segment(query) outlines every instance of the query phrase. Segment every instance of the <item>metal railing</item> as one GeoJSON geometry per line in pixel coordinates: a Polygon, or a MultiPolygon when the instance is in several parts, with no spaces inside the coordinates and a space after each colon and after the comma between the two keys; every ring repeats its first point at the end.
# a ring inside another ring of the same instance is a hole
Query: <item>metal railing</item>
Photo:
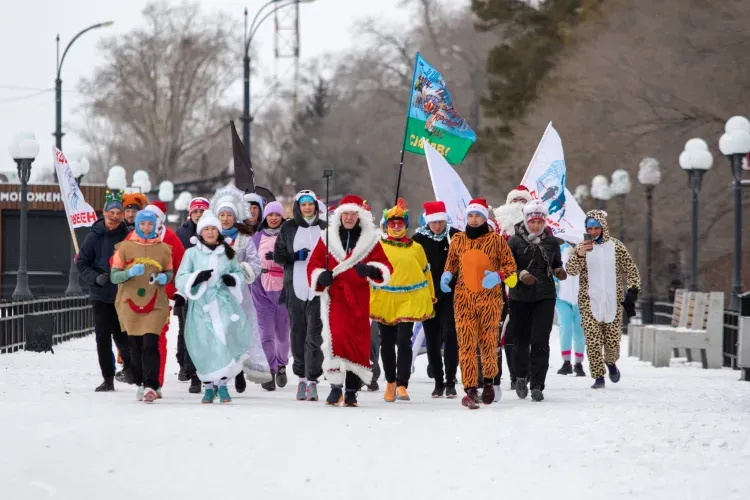
{"type": "Polygon", "coordinates": [[[725,309],[724,314],[723,339],[723,366],[730,367],[734,369],[740,369],[737,365],[738,346],[739,330],[738,326],[739,322],[739,312],[725,309]]]}
{"type": "Polygon", "coordinates": [[[671,323],[672,319],[674,303],[666,301],[654,301],[654,324],[663,325],[667,325],[671,323]]]}
{"type": "Polygon", "coordinates": [[[93,332],[93,312],[87,296],[70,296],[42,298],[27,301],[7,302],[0,302],[0,354],[15,352],[22,349],[35,350],[39,346],[26,346],[27,338],[33,338],[36,344],[38,338],[44,338],[52,346],[73,338],[83,337],[93,332]]]}

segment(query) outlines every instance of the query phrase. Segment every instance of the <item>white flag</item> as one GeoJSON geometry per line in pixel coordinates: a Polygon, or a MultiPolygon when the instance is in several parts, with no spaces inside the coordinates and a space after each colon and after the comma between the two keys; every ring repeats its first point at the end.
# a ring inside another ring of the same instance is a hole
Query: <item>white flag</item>
{"type": "Polygon", "coordinates": [[[75,178],[68,162],[60,150],[53,146],[54,161],[62,199],[68,219],[71,228],[88,227],[92,226],[97,219],[96,213],[92,207],[87,204],[75,178]]]}
{"type": "Polygon", "coordinates": [[[559,238],[575,244],[582,241],[585,230],[585,214],[573,196],[566,187],[566,167],[561,139],[550,121],[522,180],[522,184],[528,188],[531,193],[532,199],[539,199],[548,207],[548,225],[552,230],[554,235],[559,238]]]}
{"type": "Polygon", "coordinates": [[[425,139],[424,144],[425,155],[436,199],[445,203],[448,216],[448,225],[463,231],[466,224],[466,208],[473,198],[459,176],[453,168],[439,152],[425,139]]]}

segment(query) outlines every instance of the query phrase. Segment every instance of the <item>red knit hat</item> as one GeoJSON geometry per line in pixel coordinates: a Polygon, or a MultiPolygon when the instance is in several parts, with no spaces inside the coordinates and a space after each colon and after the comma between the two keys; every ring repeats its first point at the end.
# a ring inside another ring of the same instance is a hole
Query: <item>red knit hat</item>
{"type": "Polygon", "coordinates": [[[424,214],[424,219],[426,223],[442,221],[447,221],[447,212],[446,207],[444,202],[440,201],[431,201],[423,204],[424,214]]]}
{"type": "Polygon", "coordinates": [[[467,217],[470,213],[478,213],[486,219],[490,218],[489,217],[489,210],[488,205],[486,199],[482,198],[476,198],[472,199],[466,209],[466,213],[467,217]]]}
{"type": "Polygon", "coordinates": [[[205,198],[201,197],[196,197],[191,200],[189,204],[188,211],[190,215],[197,210],[201,210],[205,211],[209,209],[209,205],[210,205],[209,201],[205,198]]]}
{"type": "Polygon", "coordinates": [[[515,198],[516,199],[520,198],[526,200],[526,203],[530,202],[532,199],[531,193],[529,192],[528,188],[522,185],[518,185],[517,187],[510,191],[506,199],[506,204],[511,204],[515,198]]]}

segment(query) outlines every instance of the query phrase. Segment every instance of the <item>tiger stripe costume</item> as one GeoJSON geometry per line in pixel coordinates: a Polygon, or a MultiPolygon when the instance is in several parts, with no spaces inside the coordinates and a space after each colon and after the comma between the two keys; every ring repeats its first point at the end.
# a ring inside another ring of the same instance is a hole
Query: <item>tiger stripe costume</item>
{"type": "Polygon", "coordinates": [[[482,374],[485,379],[492,379],[498,374],[497,353],[497,335],[503,306],[502,285],[476,292],[470,290],[464,280],[462,256],[469,250],[479,250],[489,258],[490,266],[489,271],[498,271],[503,279],[515,273],[516,265],[511,251],[504,238],[493,231],[471,240],[465,233],[459,233],[452,237],[445,269],[457,278],[454,293],[454,313],[459,349],[459,361],[464,389],[478,387],[477,346],[479,344],[482,367],[482,374]]]}

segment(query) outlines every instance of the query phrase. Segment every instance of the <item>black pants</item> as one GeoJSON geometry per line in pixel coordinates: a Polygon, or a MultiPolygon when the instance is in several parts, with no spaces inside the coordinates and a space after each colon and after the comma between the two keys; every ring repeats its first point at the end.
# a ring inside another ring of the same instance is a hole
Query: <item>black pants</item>
{"type": "Polygon", "coordinates": [[[359,377],[352,372],[347,371],[345,381],[345,390],[348,392],[357,392],[360,387],[360,381],[359,377]]]}
{"type": "Polygon", "coordinates": [[[518,378],[529,378],[531,389],[544,389],[546,376],[549,366],[549,359],[550,351],[549,342],[554,316],[555,298],[536,302],[527,302],[511,301],[511,313],[514,345],[513,354],[513,367],[518,378]]]}
{"type": "Polygon", "coordinates": [[[322,323],[320,315],[320,298],[316,297],[308,301],[303,301],[297,298],[292,290],[289,294],[286,304],[289,316],[291,329],[290,338],[291,349],[293,357],[293,374],[311,381],[316,381],[323,373],[323,354],[321,349],[322,341],[322,323]]]}
{"type": "Polygon", "coordinates": [[[378,323],[373,321],[371,324],[371,352],[370,357],[372,368],[372,381],[363,381],[368,384],[376,381],[380,378],[381,370],[379,362],[380,354],[380,339],[378,323]]]}
{"type": "Polygon", "coordinates": [[[134,382],[138,386],[142,385],[146,387],[155,390],[159,389],[159,378],[160,356],[158,347],[159,335],[149,333],[141,336],[129,336],[130,353],[134,382]]]}
{"type": "Polygon", "coordinates": [[[454,316],[452,294],[445,294],[435,305],[435,316],[431,319],[424,321],[423,326],[427,343],[427,357],[436,383],[455,382],[458,365],[458,344],[454,316]],[[445,346],[444,355],[441,355],[441,346],[444,342],[445,346]],[[445,363],[445,373],[443,369],[443,356],[445,363]]]}
{"type": "Polygon", "coordinates": [[[113,362],[112,340],[114,340],[122,358],[124,368],[130,368],[131,362],[129,351],[127,334],[121,331],[118,316],[114,304],[105,303],[100,301],[91,300],[94,317],[95,336],[97,347],[98,360],[103,378],[112,378],[115,374],[115,366],[113,362]]]}
{"type": "Polygon", "coordinates": [[[172,309],[174,312],[178,319],[179,328],[176,357],[180,368],[184,370],[189,377],[191,377],[197,373],[191,359],[185,343],[185,329],[187,310],[187,303],[184,307],[172,309]]]}
{"type": "Polygon", "coordinates": [[[413,323],[406,322],[391,326],[379,323],[379,328],[381,343],[381,356],[383,363],[383,369],[386,381],[390,383],[396,382],[398,386],[408,387],[408,384],[411,372],[412,356],[411,340],[413,328],[413,323]],[[396,347],[398,344],[398,354],[396,354],[396,347]]]}

